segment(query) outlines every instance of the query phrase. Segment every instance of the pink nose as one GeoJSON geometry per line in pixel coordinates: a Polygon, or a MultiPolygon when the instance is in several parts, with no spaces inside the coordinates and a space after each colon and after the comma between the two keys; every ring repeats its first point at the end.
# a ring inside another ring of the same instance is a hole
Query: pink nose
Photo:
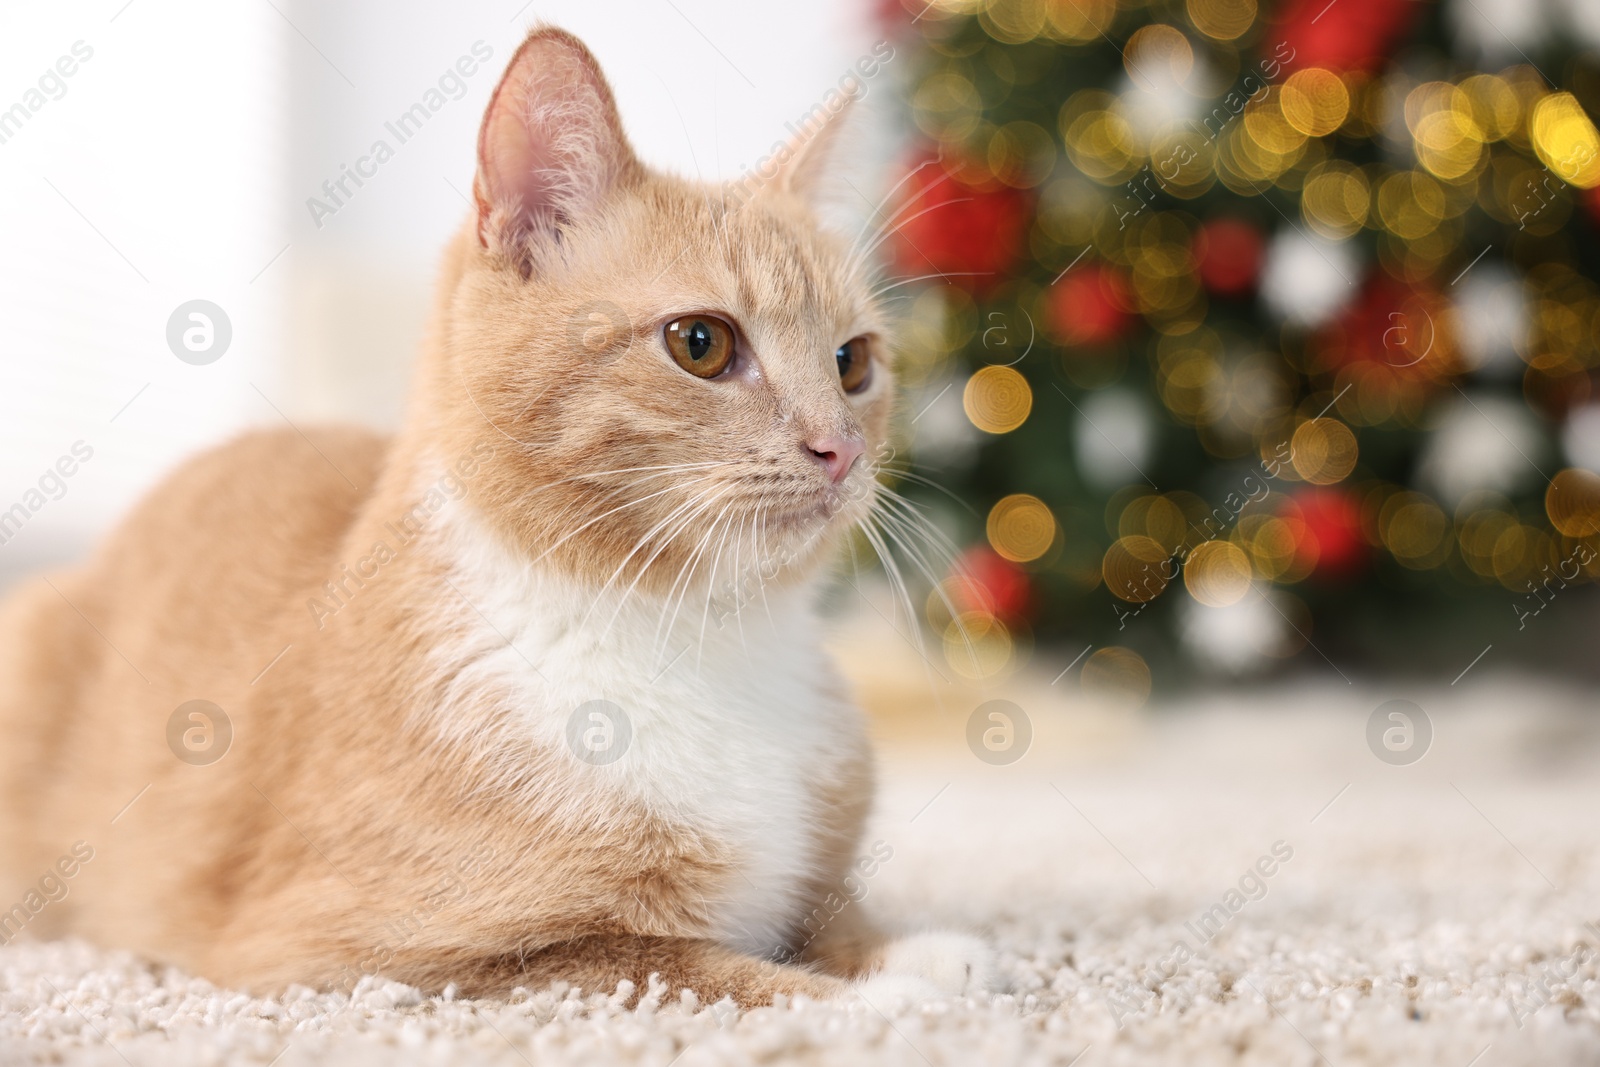
{"type": "Polygon", "coordinates": [[[823,466],[832,483],[837,484],[843,481],[856,461],[864,451],[864,441],[856,437],[831,436],[812,441],[807,444],[808,450],[823,466]]]}

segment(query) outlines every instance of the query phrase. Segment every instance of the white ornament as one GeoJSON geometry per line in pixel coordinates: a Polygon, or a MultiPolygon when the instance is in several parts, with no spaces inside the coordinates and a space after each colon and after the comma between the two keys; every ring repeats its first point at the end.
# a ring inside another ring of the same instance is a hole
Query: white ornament
{"type": "Polygon", "coordinates": [[[1180,602],[1178,617],[1179,635],[1186,649],[1197,662],[1230,675],[1238,676],[1258,671],[1290,648],[1289,625],[1283,613],[1267,599],[1275,595],[1257,584],[1241,600],[1226,606],[1207,606],[1187,596],[1180,602]]]}
{"type": "Polygon", "coordinates": [[[1594,402],[1572,410],[1561,435],[1563,448],[1570,465],[1600,473],[1600,402],[1594,402]]]}
{"type": "Polygon", "coordinates": [[[930,381],[916,396],[908,398],[907,407],[913,420],[909,428],[913,451],[919,461],[946,474],[967,468],[975,459],[982,434],[968,419],[962,402],[964,381],[947,376],[930,381]]]}
{"type": "MultiPolygon", "coordinates": [[[[1553,0],[1456,0],[1447,9],[1447,20],[1453,31],[1457,49],[1487,63],[1490,69],[1525,58],[1525,53],[1538,50],[1551,33],[1553,0]]],[[[1565,0],[1567,6],[1574,8],[1592,4],[1592,0],[1565,0]]]]}
{"type": "Polygon", "coordinates": [[[1473,268],[1453,290],[1453,313],[1458,344],[1469,368],[1500,379],[1519,372],[1522,366],[1519,354],[1526,349],[1529,332],[1529,312],[1522,282],[1510,269],[1498,264],[1486,263],[1473,268]]]}
{"type": "Polygon", "coordinates": [[[1306,232],[1291,224],[1273,237],[1264,261],[1261,294],[1269,309],[1281,319],[1303,326],[1314,327],[1333,317],[1356,295],[1356,283],[1360,276],[1360,266],[1354,246],[1350,241],[1334,241],[1306,232]]]}
{"type": "Polygon", "coordinates": [[[1419,476],[1441,499],[1448,508],[1454,508],[1470,491],[1485,490],[1509,496],[1540,479],[1538,465],[1545,450],[1543,435],[1532,413],[1520,402],[1483,394],[1475,397],[1461,395],[1440,407],[1424,445],[1419,466],[1419,476]]]}
{"type": "Polygon", "coordinates": [[[1108,388],[1088,395],[1079,401],[1074,436],[1075,452],[1080,474],[1091,486],[1108,491],[1145,478],[1142,469],[1148,464],[1154,431],[1148,406],[1135,394],[1123,388],[1108,388]]]}

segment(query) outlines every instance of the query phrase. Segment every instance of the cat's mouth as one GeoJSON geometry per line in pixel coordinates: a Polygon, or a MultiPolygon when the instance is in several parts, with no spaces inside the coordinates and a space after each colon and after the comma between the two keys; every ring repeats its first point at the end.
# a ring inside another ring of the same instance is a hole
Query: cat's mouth
{"type": "Polygon", "coordinates": [[[769,514],[768,522],[788,531],[812,534],[821,534],[833,526],[851,524],[859,519],[859,493],[847,490],[842,486],[830,486],[807,499],[795,502],[783,508],[774,508],[769,514]]]}

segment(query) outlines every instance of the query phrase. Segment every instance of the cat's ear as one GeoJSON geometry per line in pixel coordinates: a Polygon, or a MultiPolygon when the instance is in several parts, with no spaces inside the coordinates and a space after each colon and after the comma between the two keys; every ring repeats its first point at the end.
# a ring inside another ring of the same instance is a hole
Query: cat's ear
{"type": "Polygon", "coordinates": [[[780,157],[785,159],[778,176],[779,188],[800,198],[815,208],[819,206],[831,190],[826,179],[837,162],[843,132],[858,96],[833,89],[823,103],[814,109],[808,119],[780,152],[780,157]]]}
{"type": "Polygon", "coordinates": [[[638,165],[622,129],[612,92],[592,54],[575,36],[552,27],[538,27],[519,47],[491,98],[480,129],[474,192],[479,240],[486,248],[497,241],[513,257],[521,259],[529,241],[554,235],[560,226],[596,208],[638,165]]]}

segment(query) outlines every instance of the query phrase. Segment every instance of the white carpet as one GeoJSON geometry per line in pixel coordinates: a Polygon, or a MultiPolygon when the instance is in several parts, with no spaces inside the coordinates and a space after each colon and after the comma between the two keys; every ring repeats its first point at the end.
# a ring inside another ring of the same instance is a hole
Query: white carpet
{"type": "Polygon", "coordinates": [[[616,999],[535,991],[496,1003],[423,998],[399,985],[364,986],[352,999],[303,993],[280,1000],[258,1000],[75,943],[0,948],[0,1059],[7,1063],[146,1064],[656,1064],[1074,1064],[1435,1064],[1463,1067],[1600,1063],[1600,708],[1590,692],[1483,674],[1474,685],[1419,690],[1357,685],[1283,687],[1121,715],[1036,684],[1012,692],[1029,709],[1037,733],[1030,753],[1014,766],[986,766],[966,750],[964,707],[917,727],[890,718],[881,810],[873,833],[896,851],[871,884],[866,905],[902,927],[932,924],[983,929],[996,939],[1010,993],[990,1000],[929,1004],[883,1015],[862,1001],[738,1011],[676,1002],[621,1010],[616,999]],[[1366,717],[1380,702],[1403,695],[1431,711],[1436,735],[1427,757],[1412,766],[1386,766],[1366,748],[1366,717]],[[1206,945],[1188,927],[1280,840],[1294,851],[1206,945]],[[1196,952],[1189,963],[1169,964],[1180,939],[1196,952]]]}

